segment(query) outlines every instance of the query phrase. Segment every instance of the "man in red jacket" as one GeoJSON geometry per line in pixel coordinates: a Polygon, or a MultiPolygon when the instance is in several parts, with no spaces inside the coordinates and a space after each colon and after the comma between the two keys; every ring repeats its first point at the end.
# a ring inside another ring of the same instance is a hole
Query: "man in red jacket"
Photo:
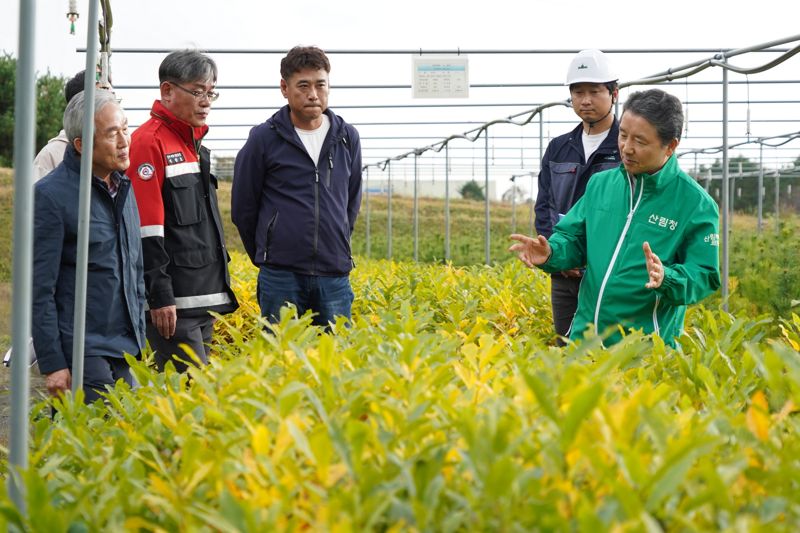
{"type": "MultiPolygon", "coordinates": [[[[182,359],[187,359],[180,344],[187,344],[202,362],[207,363],[214,320],[208,312],[229,313],[239,306],[230,285],[227,265],[229,261],[216,196],[217,180],[210,172],[210,154],[200,143],[208,130],[206,123],[212,102],[219,96],[215,89],[218,68],[212,58],[193,50],[171,52],[159,66],[160,99],[153,103],[150,119],[137,129],[132,136],[130,176],[139,206],[147,299],[148,307],[147,338],[155,352],[156,362],[160,370],[176,354],[182,359]]],[[[185,370],[185,365],[176,361],[176,369],[185,370]]]]}

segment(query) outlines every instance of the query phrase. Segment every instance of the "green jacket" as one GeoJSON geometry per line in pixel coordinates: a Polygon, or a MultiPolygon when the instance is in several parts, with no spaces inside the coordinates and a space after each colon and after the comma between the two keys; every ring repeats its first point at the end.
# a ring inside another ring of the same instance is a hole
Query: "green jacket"
{"type": "MultiPolygon", "coordinates": [[[[673,154],[659,172],[652,175],[643,174],[630,178],[623,166],[596,174],[589,181],[585,194],[556,226],[549,242],[552,249],[551,257],[540,268],[551,273],[586,265],[586,270],[580,286],[577,310],[570,333],[571,339],[580,338],[591,323],[599,333],[614,325],[658,334],[670,345],[675,346],[674,338],[682,333],[686,305],[700,301],[720,287],[719,262],[719,217],[717,204],[695,181],[680,169],[673,154]],[[646,241],[665,266],[664,281],[658,289],[645,288],[648,278],[642,245],[646,241]]],[[[613,343],[621,339],[617,331],[608,340],[613,343]]]]}

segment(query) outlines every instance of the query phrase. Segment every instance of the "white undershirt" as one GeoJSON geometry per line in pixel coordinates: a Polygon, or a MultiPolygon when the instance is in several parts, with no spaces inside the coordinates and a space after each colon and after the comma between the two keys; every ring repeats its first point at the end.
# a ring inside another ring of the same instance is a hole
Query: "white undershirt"
{"type": "Polygon", "coordinates": [[[589,135],[584,131],[582,136],[583,148],[584,148],[585,160],[588,161],[590,157],[607,137],[610,129],[600,133],[589,135]]]}
{"type": "Polygon", "coordinates": [[[306,130],[295,127],[297,133],[308,153],[316,165],[318,163],[322,145],[330,128],[330,122],[328,116],[322,113],[322,124],[316,130],[306,130]]]}

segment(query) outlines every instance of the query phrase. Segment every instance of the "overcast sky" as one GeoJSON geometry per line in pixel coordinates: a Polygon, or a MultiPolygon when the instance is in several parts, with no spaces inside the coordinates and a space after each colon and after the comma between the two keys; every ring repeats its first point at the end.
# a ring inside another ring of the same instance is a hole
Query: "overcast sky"
{"type": "MultiPolygon", "coordinates": [[[[112,48],[174,49],[179,48],[285,50],[297,44],[314,44],[328,50],[446,49],[450,50],[613,49],[740,48],[800,34],[794,1],[762,0],[745,8],[728,1],[618,2],[494,0],[489,2],[412,0],[397,2],[342,0],[335,2],[261,2],[250,0],[112,0],[113,17],[112,48]]],[[[435,142],[434,138],[464,132],[474,127],[466,124],[370,127],[367,123],[400,121],[479,122],[515,114],[536,104],[567,98],[566,88],[472,89],[468,100],[411,100],[411,89],[375,90],[336,90],[336,85],[411,85],[411,58],[406,55],[332,55],[330,106],[350,122],[366,124],[358,128],[365,139],[365,160],[374,161],[435,142]],[[357,109],[359,105],[467,104],[521,104],[496,107],[357,109]],[[376,137],[418,137],[385,141],[376,137]]],[[[277,89],[223,89],[227,85],[278,85],[280,55],[219,54],[221,96],[209,121],[212,129],[207,142],[217,154],[233,155],[247,135],[248,125],[260,123],[285,102],[277,89]],[[264,109],[237,112],[224,107],[253,105],[264,109]]],[[[39,0],[37,9],[36,70],[69,76],[84,67],[85,56],[75,50],[86,46],[87,0],[79,0],[77,35],[68,35],[67,0],[39,0]]],[[[570,55],[472,55],[468,57],[471,84],[516,83],[562,83],[570,55]]],[[[113,78],[133,125],[143,122],[157,92],[157,67],[164,54],[116,54],[112,61],[113,78]],[[129,85],[143,85],[148,88],[124,89],[129,85]]],[[[496,128],[491,146],[493,163],[516,157],[519,161],[506,163],[503,172],[531,169],[538,156],[538,126],[496,128]]],[[[615,54],[612,59],[622,81],[637,78],[706,57],[708,53],[687,54],[615,54]]],[[[751,136],[768,136],[800,130],[800,105],[788,104],[752,106],[751,136]],[[787,122],[757,124],[760,118],[787,122]]],[[[709,137],[719,134],[720,106],[689,105],[690,128],[682,147],[716,145],[709,137]]],[[[773,100],[797,98],[798,84],[764,85],[732,86],[731,99],[773,100]]],[[[17,55],[19,0],[9,0],[0,24],[0,49],[17,55]]],[[[685,101],[707,101],[721,98],[719,88],[676,83],[668,89],[685,101]]],[[[576,121],[570,109],[559,108],[545,114],[546,138],[568,131],[576,121]]],[[[800,78],[800,54],[778,69],[754,76],[731,75],[732,81],[800,78]]],[[[745,136],[746,104],[732,108],[731,118],[742,121],[731,126],[731,136],[745,136]]],[[[451,154],[483,155],[484,142],[454,146],[451,154]]],[[[772,59],[778,54],[755,54],[731,61],[735,64],[756,65],[772,59]]],[[[695,80],[720,80],[721,72],[715,69],[695,80]]],[[[442,156],[430,156],[432,170],[442,156]]]]}

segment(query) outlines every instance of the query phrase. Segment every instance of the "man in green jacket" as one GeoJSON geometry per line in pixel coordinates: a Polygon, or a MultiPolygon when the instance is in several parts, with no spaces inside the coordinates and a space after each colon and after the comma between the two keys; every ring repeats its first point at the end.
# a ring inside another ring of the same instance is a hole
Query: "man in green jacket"
{"type": "Polygon", "coordinates": [[[586,265],[586,271],[579,292],[578,307],[569,335],[571,339],[580,338],[591,325],[600,334],[610,328],[608,342],[620,341],[622,331],[638,329],[661,336],[668,345],[675,346],[675,337],[682,333],[686,305],[698,302],[719,288],[719,217],[717,204],[694,180],[680,169],[674,152],[679,143],[683,120],[681,103],[677,98],[657,89],[631,94],[623,108],[618,141],[622,164],[617,168],[595,174],[588,183],[585,194],[556,226],[549,240],[542,236],[535,238],[517,234],[510,236],[516,242],[509,248],[529,267],[537,266],[550,273],[586,265]]]}

